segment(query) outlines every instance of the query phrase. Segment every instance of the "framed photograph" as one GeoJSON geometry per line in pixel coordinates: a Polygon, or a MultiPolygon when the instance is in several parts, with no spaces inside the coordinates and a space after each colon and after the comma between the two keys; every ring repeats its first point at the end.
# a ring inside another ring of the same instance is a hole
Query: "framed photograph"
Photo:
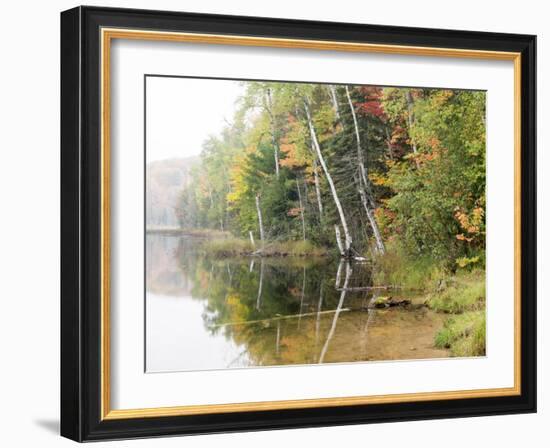
{"type": "Polygon", "coordinates": [[[62,222],[61,434],[77,441],[536,412],[536,345],[535,36],[89,7],[79,7],[61,13],[61,119],[62,222]]]}

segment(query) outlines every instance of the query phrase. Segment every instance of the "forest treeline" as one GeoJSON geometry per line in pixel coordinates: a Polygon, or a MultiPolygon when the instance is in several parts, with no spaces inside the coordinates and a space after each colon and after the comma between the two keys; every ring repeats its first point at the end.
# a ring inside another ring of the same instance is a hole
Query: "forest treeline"
{"type": "Polygon", "coordinates": [[[179,196],[176,212],[182,228],[229,232],[237,238],[253,241],[258,250],[270,242],[305,241],[316,247],[326,248],[347,258],[376,256],[391,252],[398,252],[414,258],[428,258],[441,267],[453,272],[459,267],[484,266],[485,222],[485,92],[437,89],[264,82],[245,82],[245,90],[232,121],[216,136],[212,136],[204,143],[199,163],[192,169],[190,181],[179,196]]]}

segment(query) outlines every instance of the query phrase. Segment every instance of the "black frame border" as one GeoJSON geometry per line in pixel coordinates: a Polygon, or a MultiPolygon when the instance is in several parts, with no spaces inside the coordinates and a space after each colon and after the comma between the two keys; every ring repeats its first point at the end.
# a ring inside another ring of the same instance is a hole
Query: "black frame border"
{"type": "Polygon", "coordinates": [[[97,440],[306,427],[536,412],[536,114],[536,36],[526,35],[401,27],[158,11],[81,6],[61,13],[61,346],[61,435],[79,442],[97,440]],[[101,247],[101,179],[100,120],[101,86],[100,31],[102,27],[282,38],[341,41],[397,45],[514,52],[521,54],[521,395],[511,396],[281,410],[226,413],[165,417],[101,420],[101,247]]]}

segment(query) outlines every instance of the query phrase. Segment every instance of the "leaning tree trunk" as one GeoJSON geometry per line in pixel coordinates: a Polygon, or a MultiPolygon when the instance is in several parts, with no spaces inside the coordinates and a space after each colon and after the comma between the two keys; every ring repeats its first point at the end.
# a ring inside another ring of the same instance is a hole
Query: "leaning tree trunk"
{"type": "Polygon", "coordinates": [[[296,183],[298,195],[299,202],[300,212],[302,227],[303,240],[305,241],[306,239],[306,230],[305,226],[304,209],[304,204],[303,204],[301,191],[299,183],[299,179],[296,179],[296,183]]]}
{"type": "Polygon", "coordinates": [[[341,122],[340,112],[338,103],[337,99],[336,90],[334,85],[328,85],[328,88],[331,99],[336,116],[339,122],[340,120],[341,122]]]}
{"type": "Polygon", "coordinates": [[[345,250],[344,257],[350,257],[351,255],[352,238],[348,227],[346,219],[336,188],[325,161],[320,148],[309,107],[308,100],[304,98],[304,106],[312,141],[320,163],[327,179],[339,216],[343,229],[345,237],[345,250]]]}
{"type": "Polygon", "coordinates": [[[315,154],[314,153],[313,164],[314,179],[316,195],[318,206],[320,219],[322,219],[323,215],[323,207],[320,186],[320,182],[319,178],[317,162],[317,158],[315,154]]]}
{"type": "Polygon", "coordinates": [[[260,204],[260,196],[258,193],[255,200],[258,218],[261,244],[262,250],[264,246],[264,232],[262,214],[260,204]]]}
{"type": "MultiPolygon", "coordinates": [[[[407,115],[409,131],[409,135],[411,142],[412,149],[415,156],[417,155],[417,147],[414,139],[411,135],[412,130],[414,126],[415,121],[414,110],[414,101],[410,89],[407,89],[405,95],[406,100],[407,104],[407,115]]],[[[415,163],[418,169],[420,165],[418,161],[415,157],[415,163]]]]}
{"type": "Polygon", "coordinates": [[[383,254],[385,253],[385,247],[373,212],[369,206],[368,203],[365,191],[359,186],[359,192],[363,206],[366,212],[368,220],[374,235],[376,246],[378,253],[383,254]]]}
{"type": "Polygon", "coordinates": [[[347,98],[353,120],[357,144],[357,155],[360,174],[360,180],[359,193],[375,238],[377,249],[379,253],[384,254],[385,252],[385,247],[376,221],[372,210],[369,206],[369,196],[367,193],[369,184],[363,157],[363,153],[358,123],[357,118],[348,87],[346,84],[345,89],[347,98]]]}
{"type": "Polygon", "coordinates": [[[319,300],[317,308],[317,312],[315,330],[315,343],[317,346],[319,336],[320,324],[321,319],[320,319],[323,300],[323,282],[320,282],[319,296],[319,300]]]}
{"type": "Polygon", "coordinates": [[[351,266],[348,261],[346,264],[346,272],[343,289],[342,289],[339,302],[335,311],[331,327],[324,345],[320,355],[318,363],[322,364],[327,353],[330,342],[334,335],[336,327],[337,321],[342,310],[345,299],[350,278],[352,274],[352,270],[351,266]]]}
{"type": "Polygon", "coordinates": [[[259,283],[258,288],[256,305],[256,309],[260,311],[262,296],[263,286],[264,266],[264,258],[261,258],[260,265],[259,283]]]}
{"type": "Polygon", "coordinates": [[[275,166],[276,178],[279,179],[280,164],[279,161],[279,148],[276,136],[276,130],[275,119],[274,119],[272,102],[271,89],[267,88],[266,94],[267,100],[267,111],[270,119],[271,135],[271,139],[274,152],[275,166]]]}
{"type": "Polygon", "coordinates": [[[336,224],[334,225],[335,231],[335,236],[338,248],[340,253],[342,257],[345,257],[345,248],[342,242],[340,229],[338,225],[336,224]]]}

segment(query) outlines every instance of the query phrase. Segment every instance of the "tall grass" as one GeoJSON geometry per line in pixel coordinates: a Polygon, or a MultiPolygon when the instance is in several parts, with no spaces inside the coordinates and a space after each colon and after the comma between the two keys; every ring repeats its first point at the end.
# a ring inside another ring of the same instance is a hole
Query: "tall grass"
{"type": "Polygon", "coordinates": [[[483,311],[472,311],[453,316],[445,322],[444,326],[437,334],[435,338],[435,343],[436,347],[450,349],[452,356],[460,357],[473,356],[484,356],[486,353],[486,317],[484,309],[483,311]]]}
{"type": "Polygon", "coordinates": [[[444,272],[435,264],[433,259],[428,257],[422,257],[414,258],[409,256],[398,244],[393,244],[388,244],[386,253],[377,257],[374,264],[375,268],[373,275],[374,284],[379,286],[394,285],[408,289],[427,290],[431,290],[435,289],[440,279],[444,277],[444,272]]]}
{"type": "Polygon", "coordinates": [[[485,309],[485,272],[481,270],[477,270],[472,272],[459,272],[454,277],[445,279],[440,284],[440,290],[429,295],[427,304],[434,310],[443,312],[456,314],[471,311],[481,310],[485,309]]]}
{"type": "Polygon", "coordinates": [[[325,248],[319,247],[308,241],[282,241],[264,242],[263,248],[260,241],[253,246],[249,240],[236,238],[226,238],[224,239],[211,239],[203,241],[200,247],[202,252],[222,257],[256,255],[271,257],[278,256],[293,256],[297,257],[310,256],[316,257],[325,256],[330,252],[325,248]]]}
{"type": "Polygon", "coordinates": [[[201,242],[200,247],[201,252],[214,255],[221,257],[227,257],[241,255],[250,254],[255,250],[249,240],[234,238],[225,238],[223,239],[207,239],[201,242]]]}
{"type": "Polygon", "coordinates": [[[430,295],[427,302],[428,306],[434,310],[452,314],[445,323],[443,328],[438,332],[435,338],[435,343],[437,347],[450,349],[452,356],[480,356],[485,355],[486,345],[486,324],[485,305],[486,301],[485,280],[485,272],[480,270],[469,272],[460,272],[452,278],[446,280],[446,286],[439,291],[430,295]]]}

